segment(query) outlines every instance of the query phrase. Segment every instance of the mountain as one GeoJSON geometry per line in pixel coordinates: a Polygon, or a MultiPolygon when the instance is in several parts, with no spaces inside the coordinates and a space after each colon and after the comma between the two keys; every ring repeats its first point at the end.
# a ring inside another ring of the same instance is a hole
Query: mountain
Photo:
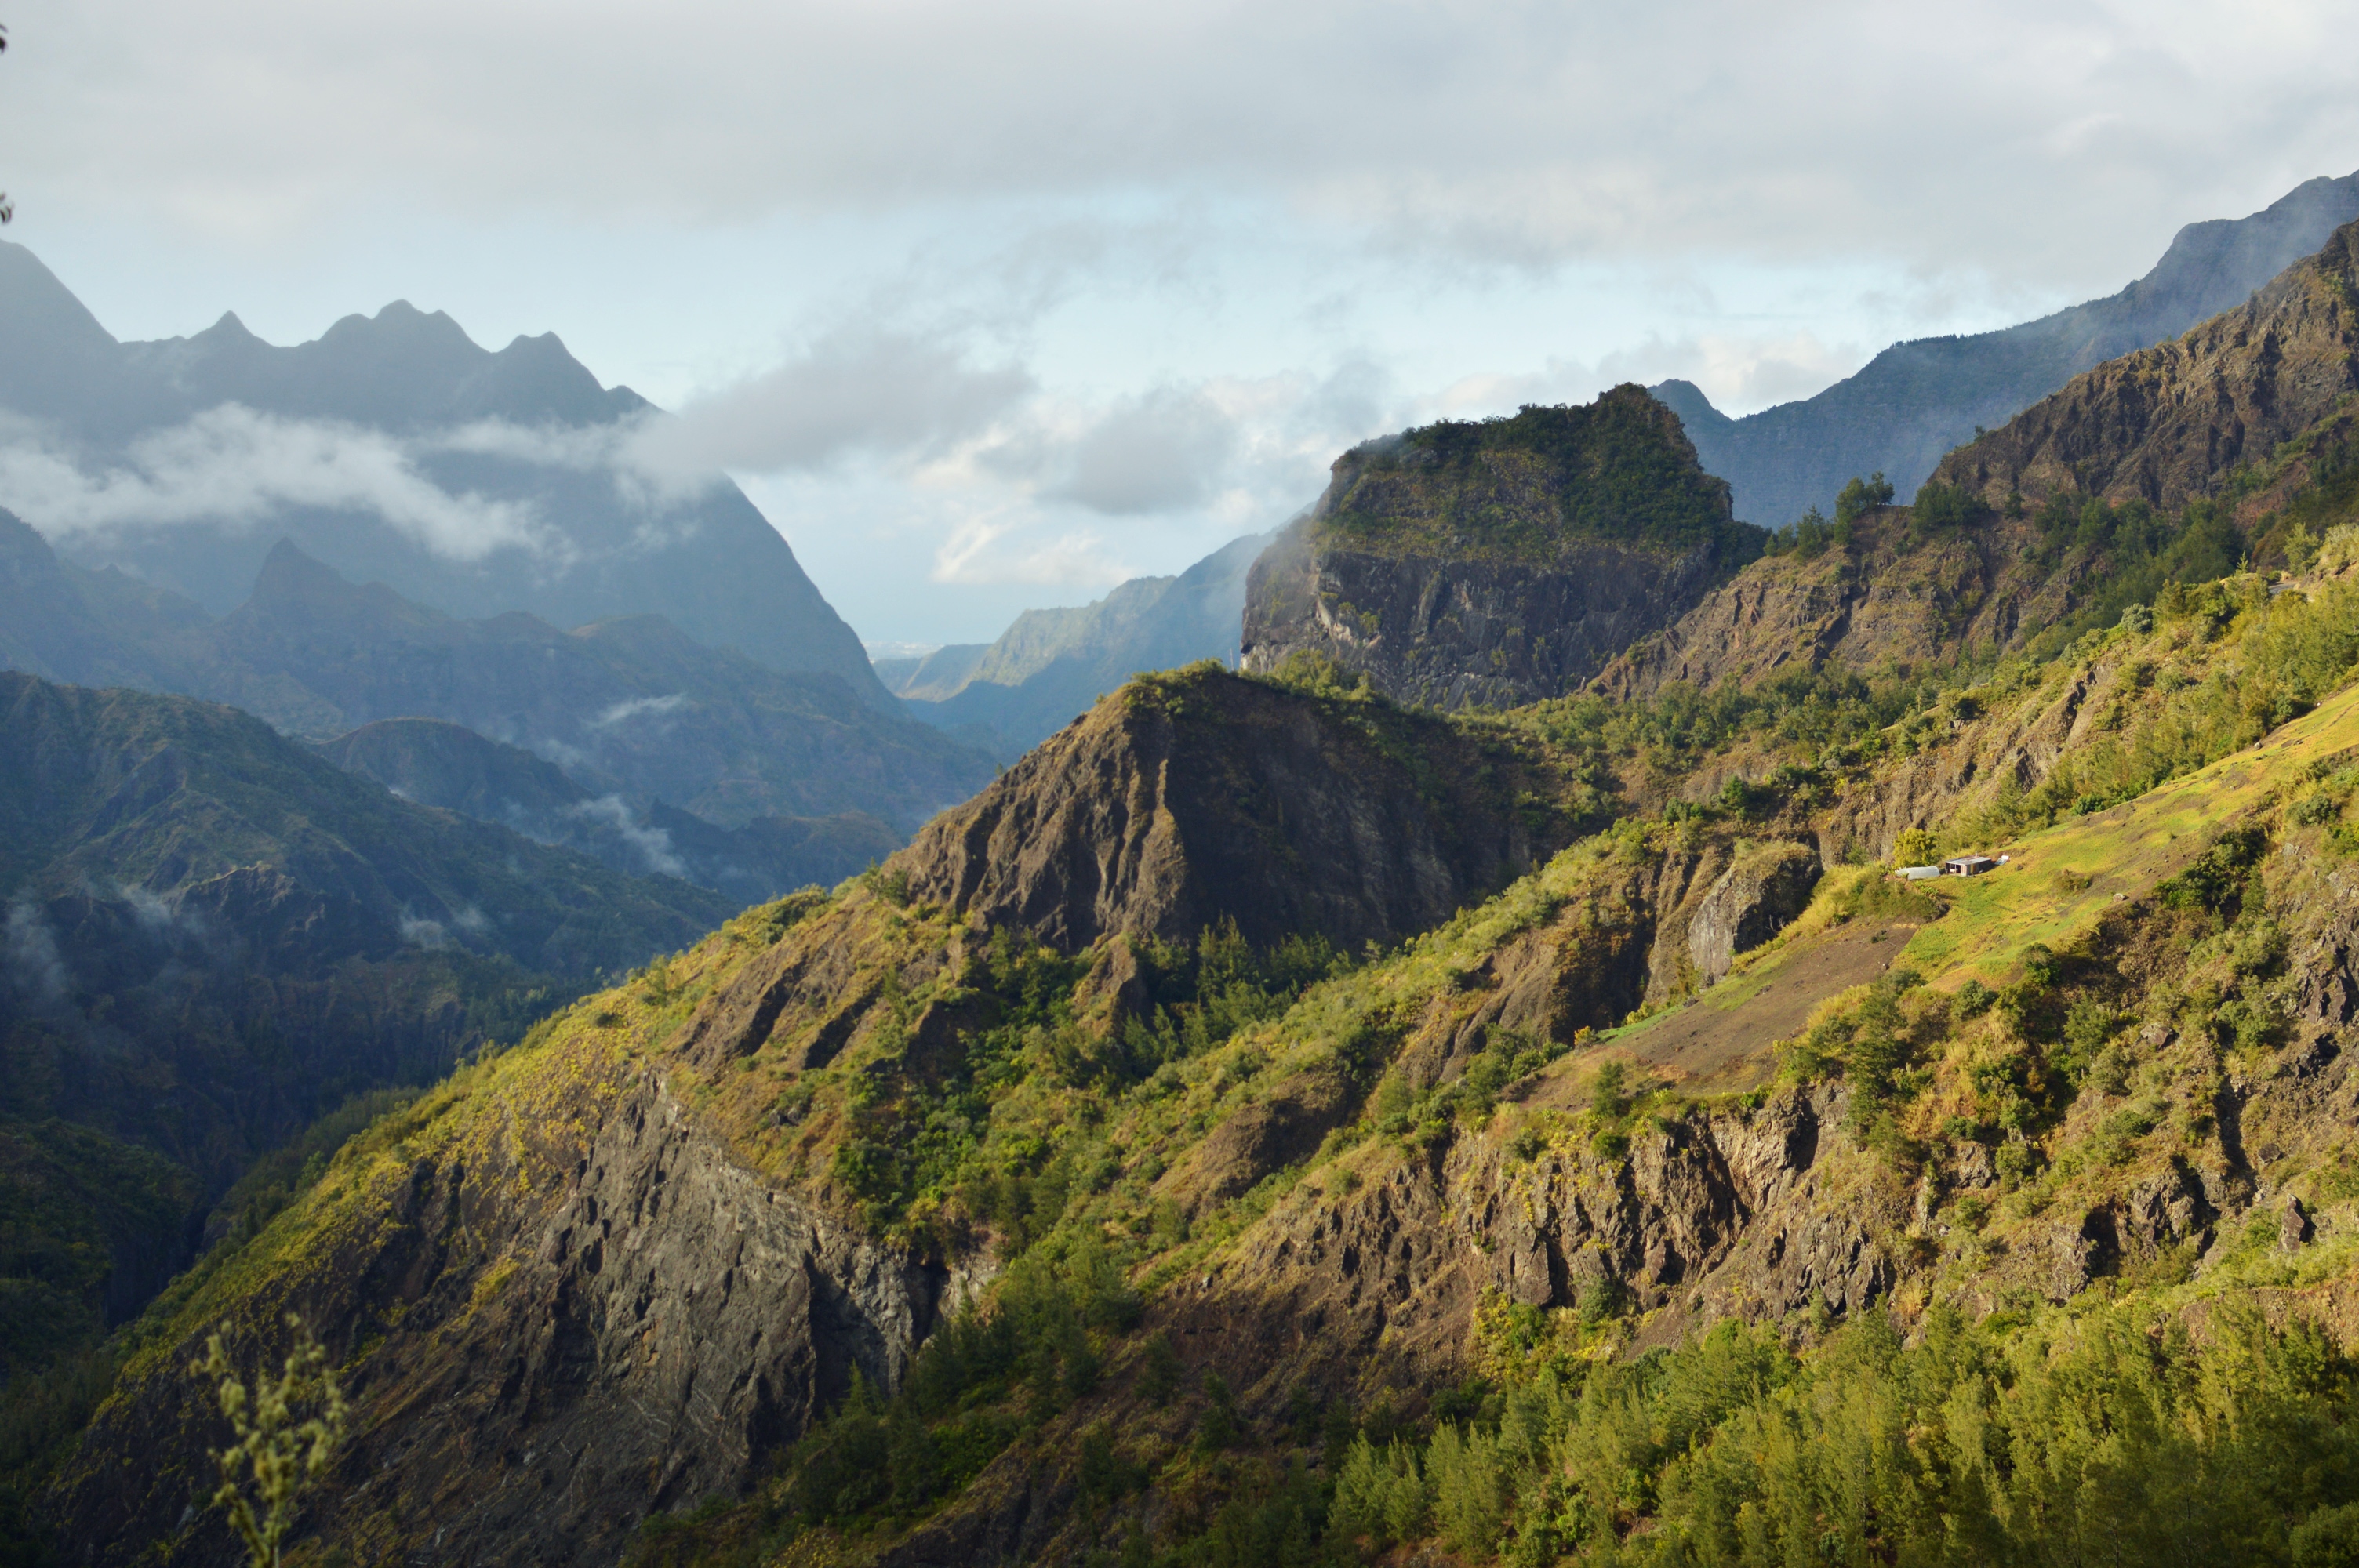
{"type": "MultiPolygon", "coordinates": [[[[733,830],[764,818],[831,818],[855,811],[906,832],[991,777],[990,758],[906,717],[863,704],[834,675],[784,674],[732,651],[706,648],[657,616],[619,618],[566,633],[521,611],[476,622],[455,619],[406,600],[381,583],[357,587],[285,540],[271,550],[245,603],[218,621],[190,601],[108,572],[60,563],[36,531],[0,512],[0,603],[31,611],[0,633],[0,660],[57,679],[126,684],[232,701],[296,736],[324,741],[382,719],[439,717],[555,761],[592,796],[628,796],[637,829],[654,800],[733,830]]],[[[873,843],[876,833],[862,827],[844,845],[873,843]]],[[[812,833],[775,823],[765,833],[812,833]]],[[[842,837],[825,827],[815,845],[842,837]]]]}
{"type": "Polygon", "coordinates": [[[2359,744],[2359,585],[2228,576],[1997,677],[1934,693],[1865,676],[1843,707],[1799,691],[1741,718],[1692,702],[1642,705],[1643,727],[1585,734],[1565,706],[1451,717],[1202,670],[1138,683],[875,878],[750,913],[345,1144],[276,1219],[155,1314],[43,1506],[93,1561],[230,1562],[228,1531],[186,1497],[213,1422],[186,1363],[212,1331],[247,1366],[277,1354],[299,1303],[356,1400],[353,1431],[301,1521],[312,1551],[401,1557],[459,1540],[469,1561],[1022,1563],[1328,1561],[1364,1550],[1456,1560],[1695,1562],[1711,1542],[1816,1558],[1935,1560],[1966,1537],[1977,1561],[2060,1561],[2120,1556],[2302,1563],[2354,1508],[2351,1162],[2359,918],[2347,866],[2354,785],[2332,765],[2359,744]],[[1229,773],[1111,765],[1185,730],[1196,749],[1278,758],[1258,820],[1348,793],[1379,756],[1392,777],[1464,788],[1478,741],[1549,766],[1494,783],[1501,800],[1565,810],[1598,763],[1694,773],[1745,750],[1776,766],[1723,805],[1625,816],[1494,892],[1436,882],[1394,946],[1340,952],[1331,860],[1254,855],[1216,877],[1189,821],[1234,792],[1229,773]],[[1868,862],[1907,848],[2006,849],[1997,872],[1914,885],[1868,862]],[[1135,840],[1080,828],[1169,815],[1180,825],[1135,840]],[[1180,886],[1201,889],[1193,941],[1169,935],[1180,886]],[[1243,934],[1275,902],[1276,945],[1243,934]]]}
{"type": "Polygon", "coordinates": [[[990,761],[907,718],[869,708],[832,675],[789,675],[692,641],[658,616],[623,617],[564,632],[519,611],[481,621],[458,621],[408,602],[381,584],[356,587],[284,541],[270,555],[248,600],[219,623],[213,641],[225,672],[251,672],[262,685],[229,696],[297,734],[324,737],[386,717],[440,717],[557,760],[592,787],[657,796],[725,827],[766,815],[820,816],[864,808],[906,829],[966,795],[990,775],[990,761]]]}
{"type": "Polygon", "coordinates": [[[317,748],[336,766],[374,780],[404,799],[508,827],[534,841],[578,849],[613,869],[632,874],[676,876],[722,892],[737,904],[762,903],[805,886],[832,884],[891,855],[903,838],[873,816],[848,810],[825,818],[759,816],[725,829],[657,799],[638,809],[614,795],[597,795],[532,752],[490,741],[461,725],[428,719],[378,719],[317,748]]]}
{"type": "Polygon", "coordinates": [[[2174,509],[2214,492],[2231,471],[2268,460],[2277,447],[2346,406],[2359,381],[2359,221],[2338,229],[2317,254],[2296,261],[2245,302],[2175,339],[2107,362],[2074,379],[2005,425],[1945,456],[1933,479],[2000,506],[2070,494],[2174,509]]]}
{"type": "Polygon", "coordinates": [[[1812,397],[1731,419],[1690,382],[1668,381],[1651,390],[1680,415],[1706,470],[1731,481],[1737,515],[1767,524],[1783,524],[1814,506],[1827,508],[1848,478],[1882,470],[1907,498],[1950,449],[1997,426],[2100,362],[2178,337],[2200,321],[2232,308],[2359,213],[2359,175],[2309,180],[2257,214],[2188,224],[2148,274],[2114,295],[1999,331],[1895,343],[1854,374],[1812,397]]]}
{"type": "Polygon", "coordinates": [[[1466,736],[1437,719],[1306,702],[1300,696],[1194,665],[1173,675],[1138,678],[1008,769],[973,801],[938,816],[887,869],[906,877],[909,895],[995,925],[1018,925],[1068,952],[1116,931],[1180,944],[1225,919],[1256,946],[1310,933],[1348,950],[1415,934],[1545,858],[1587,824],[1578,813],[1518,808],[1516,802],[1575,797],[1538,748],[1466,736]]]}
{"type": "Polygon", "coordinates": [[[1377,691],[1398,700],[1450,708],[1524,703],[1575,689],[1631,642],[1672,622],[1714,584],[1760,551],[1762,533],[1731,520],[1727,485],[1703,472],[1674,415],[1637,386],[1623,385],[1584,407],[1528,408],[1512,418],[1431,426],[1356,448],[1336,461],[1331,483],[1311,513],[1288,528],[1251,568],[1244,625],[1243,668],[1268,674],[1304,654],[1366,677],[1377,691]]]}
{"type": "Polygon", "coordinates": [[[1237,654],[1248,570],[1272,536],[1248,535],[1227,545],[1176,577],[1132,579],[1088,607],[1026,611],[995,643],[940,648],[889,683],[918,717],[956,735],[980,737],[996,754],[1012,759],[1045,740],[1135,674],[1175,668],[1207,658],[1232,664],[1237,654]]]}
{"type": "Polygon", "coordinates": [[[0,407],[32,422],[8,443],[38,474],[0,483],[0,504],[26,512],[70,559],[90,568],[114,567],[223,613],[242,600],[275,541],[286,536],[336,570],[462,619],[524,610],[567,627],[624,615],[661,614],[708,647],[731,647],[777,671],[832,674],[872,707],[890,706],[856,639],[803,573],[786,542],[724,475],[646,475],[630,460],[632,432],[661,416],[625,387],[603,388],[553,334],[518,338],[496,353],[477,347],[451,318],[395,302],[372,318],[347,316],[313,342],[280,348],[254,338],[232,314],[191,338],[119,344],[27,249],[0,245],[0,407]],[[144,474],[157,495],[218,494],[220,510],[142,522],[148,513],[114,511],[94,490],[109,475],[144,474]],[[60,493],[59,462],[81,475],[82,494],[60,493]]]}
{"type": "Polygon", "coordinates": [[[0,673],[0,881],[9,890],[0,990],[0,1143],[20,1227],[0,1250],[0,1342],[9,1375],[131,1314],[189,1257],[193,1224],[252,1162],[349,1097],[388,1085],[427,1083],[486,1040],[516,1037],[538,1011],[706,929],[737,905],[675,878],[632,878],[497,827],[400,801],[232,709],[183,698],[59,686],[21,673],[0,673]]]}

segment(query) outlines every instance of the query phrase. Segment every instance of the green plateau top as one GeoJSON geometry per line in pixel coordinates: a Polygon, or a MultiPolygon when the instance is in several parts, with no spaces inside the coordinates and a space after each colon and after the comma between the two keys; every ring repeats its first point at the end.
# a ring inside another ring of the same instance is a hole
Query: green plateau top
{"type": "Polygon", "coordinates": [[[1637,385],[1625,384],[1585,406],[1526,406],[1514,416],[1471,422],[1444,421],[1354,449],[1335,465],[1333,480],[1315,515],[1321,535],[1345,547],[1382,553],[1549,564],[1581,542],[1606,542],[1678,554],[1713,546],[1740,562],[1758,553],[1762,531],[1734,520],[1728,484],[1704,471],[1676,415],[1637,385]]]}

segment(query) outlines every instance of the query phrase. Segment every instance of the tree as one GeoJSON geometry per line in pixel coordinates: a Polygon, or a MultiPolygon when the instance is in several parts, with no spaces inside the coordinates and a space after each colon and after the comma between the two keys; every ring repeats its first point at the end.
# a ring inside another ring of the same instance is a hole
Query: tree
{"type": "Polygon", "coordinates": [[[1837,499],[1835,519],[1838,527],[1844,527],[1869,510],[1891,504],[1896,492],[1894,486],[1879,470],[1865,480],[1855,476],[1845,485],[1837,499]]]}
{"type": "Polygon", "coordinates": [[[245,1541],[253,1568],[279,1568],[282,1541],[294,1525],[299,1496],[320,1478],[343,1433],[348,1409],[322,1349],[299,1319],[290,1314],[287,1321],[297,1340],[277,1380],[258,1371],[250,1389],[228,1357],[219,1332],[209,1336],[206,1357],[190,1365],[191,1375],[214,1382],[219,1404],[237,1441],[214,1455],[223,1481],[211,1500],[227,1511],[233,1527],[245,1541]],[[243,1485],[249,1474],[255,1495],[249,1499],[243,1485]]]}

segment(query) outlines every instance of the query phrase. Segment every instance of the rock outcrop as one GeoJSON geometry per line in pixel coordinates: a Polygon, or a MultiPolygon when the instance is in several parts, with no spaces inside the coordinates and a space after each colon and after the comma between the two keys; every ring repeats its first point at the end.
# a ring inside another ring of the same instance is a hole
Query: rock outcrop
{"type": "Polygon", "coordinates": [[[2101,364],[1998,428],[1948,455],[1934,472],[1935,481],[1964,488],[1998,506],[2016,494],[2034,502],[2059,492],[2079,492],[2120,502],[2138,498],[2168,510],[2212,492],[2218,481],[2237,466],[2268,458],[2275,447],[2334,412],[2341,400],[2359,390],[2359,223],[2349,222],[2335,232],[2318,254],[2292,265],[2244,305],[2208,320],[2178,339],[2101,364]]]}
{"type": "Polygon", "coordinates": [[[1187,941],[1225,918],[1258,946],[1292,933],[1321,933],[1349,952],[1428,929],[1543,860],[1581,828],[1579,817],[1549,805],[1565,795],[1542,755],[1483,745],[1440,720],[1379,706],[1315,697],[1203,666],[1126,687],[1011,769],[973,801],[939,816],[886,869],[907,876],[909,895],[998,925],[1020,925],[1068,952],[1115,932],[1187,941]]]}
{"type": "Polygon", "coordinates": [[[1287,529],[1255,564],[1247,584],[1242,667],[1266,673],[1306,653],[1366,677],[1375,689],[1404,702],[1454,708],[1477,704],[1512,706],[1573,690],[1632,642],[1669,623],[1758,549],[1760,532],[1732,522],[1726,485],[1702,472],[1675,416],[1636,386],[1620,386],[1584,408],[1536,408],[1488,425],[1437,425],[1354,449],[1335,462],[1332,482],[1310,514],[1287,529]]]}
{"type": "MultiPolygon", "coordinates": [[[[565,1071],[520,1101],[541,1114],[511,1130],[441,1108],[473,1125],[354,1176],[361,1197],[303,1238],[324,1250],[315,1265],[281,1271],[272,1305],[296,1309],[332,1345],[369,1347],[346,1380],[358,1417],[332,1489],[309,1511],[355,1555],[419,1552],[453,1563],[613,1563],[648,1512],[738,1489],[760,1458],[845,1394],[855,1373],[890,1389],[924,1336],[975,1281],[971,1274],[868,1236],[746,1171],[688,1108],[616,1055],[571,1052],[565,1071]]],[[[173,1469],[98,1467],[71,1474],[58,1501],[62,1532],[94,1562],[132,1560],[160,1542],[174,1563],[225,1565],[242,1560],[229,1533],[187,1502],[184,1481],[173,1469]]],[[[205,1441],[211,1425],[196,1385],[168,1366],[135,1379],[97,1418],[91,1448],[205,1441]]],[[[233,1336],[257,1349],[280,1338],[267,1310],[236,1323],[233,1336]]]]}
{"type": "Polygon", "coordinates": [[[1821,871],[1818,852],[1808,845],[1783,843],[1758,848],[1738,858],[1709,888],[1689,923],[1690,953],[1699,976],[1709,984],[1725,977],[1734,957],[1770,940],[1802,912],[1821,871]]]}

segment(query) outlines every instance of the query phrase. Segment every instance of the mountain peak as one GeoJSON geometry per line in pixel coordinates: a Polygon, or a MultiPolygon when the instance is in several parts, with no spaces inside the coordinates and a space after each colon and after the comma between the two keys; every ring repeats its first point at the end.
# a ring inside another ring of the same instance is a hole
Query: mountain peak
{"type": "Polygon", "coordinates": [[[281,538],[266,555],[251,597],[234,615],[271,622],[338,620],[355,632],[371,623],[401,622],[419,624],[446,619],[437,612],[410,602],[382,583],[356,585],[286,538],[281,538]]]}

